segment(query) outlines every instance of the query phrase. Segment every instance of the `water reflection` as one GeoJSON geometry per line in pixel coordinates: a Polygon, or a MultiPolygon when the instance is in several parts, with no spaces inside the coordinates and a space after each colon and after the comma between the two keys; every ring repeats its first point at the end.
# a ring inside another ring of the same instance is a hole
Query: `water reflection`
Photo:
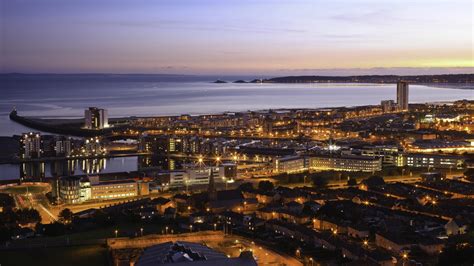
{"type": "Polygon", "coordinates": [[[85,159],[63,160],[43,162],[32,162],[17,164],[0,164],[0,180],[12,180],[21,178],[26,179],[41,179],[47,177],[56,177],[63,176],[121,172],[140,171],[163,171],[181,169],[183,164],[192,162],[192,160],[159,156],[133,156],[129,157],[92,159],[85,159]]]}
{"type": "Polygon", "coordinates": [[[27,179],[32,177],[37,178],[44,178],[45,176],[45,163],[43,162],[32,162],[30,163],[25,163],[21,164],[20,171],[20,177],[24,179],[27,179]]]}
{"type": "Polygon", "coordinates": [[[54,177],[69,175],[74,175],[74,170],[76,167],[76,161],[74,160],[66,160],[62,161],[55,161],[50,163],[50,166],[51,176],[54,177]]]}
{"type": "Polygon", "coordinates": [[[82,160],[81,165],[81,167],[82,173],[87,174],[96,174],[101,173],[105,168],[106,170],[106,164],[107,160],[102,158],[103,159],[90,159],[82,160]]]}
{"type": "Polygon", "coordinates": [[[169,157],[161,156],[141,156],[139,157],[138,158],[138,164],[137,168],[139,171],[154,170],[172,170],[181,169],[183,164],[189,162],[188,160],[182,159],[178,159],[169,157]]]}

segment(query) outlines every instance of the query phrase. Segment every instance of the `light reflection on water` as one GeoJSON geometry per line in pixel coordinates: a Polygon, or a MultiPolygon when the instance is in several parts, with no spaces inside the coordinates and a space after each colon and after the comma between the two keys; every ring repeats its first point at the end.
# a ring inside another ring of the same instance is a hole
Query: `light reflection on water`
{"type": "Polygon", "coordinates": [[[181,166],[182,161],[165,157],[134,156],[128,157],[107,158],[97,159],[87,159],[65,160],[45,162],[33,162],[18,164],[0,164],[0,180],[15,180],[21,177],[26,179],[31,178],[39,178],[61,176],[106,173],[129,172],[140,170],[149,169],[172,170],[181,166]]]}

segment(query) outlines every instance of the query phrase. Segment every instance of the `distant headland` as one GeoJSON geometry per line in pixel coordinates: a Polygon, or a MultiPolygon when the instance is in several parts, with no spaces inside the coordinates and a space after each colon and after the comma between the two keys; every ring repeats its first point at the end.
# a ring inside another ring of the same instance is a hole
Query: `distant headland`
{"type": "MultiPolygon", "coordinates": [[[[265,79],[255,79],[248,82],[249,83],[395,83],[398,81],[403,80],[413,84],[434,84],[438,83],[445,84],[474,84],[474,74],[444,74],[440,75],[371,75],[349,76],[291,76],[277,77],[265,79]]],[[[232,83],[247,83],[248,81],[241,80],[237,80],[232,83]]],[[[227,81],[217,80],[213,83],[227,83],[227,81]]]]}

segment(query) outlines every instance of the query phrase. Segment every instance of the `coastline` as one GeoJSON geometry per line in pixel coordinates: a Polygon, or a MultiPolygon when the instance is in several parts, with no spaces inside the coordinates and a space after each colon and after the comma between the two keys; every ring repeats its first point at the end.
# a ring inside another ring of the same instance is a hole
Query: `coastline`
{"type": "MultiPolygon", "coordinates": [[[[13,110],[9,116],[10,120],[14,122],[32,129],[49,133],[79,137],[87,137],[104,136],[113,138],[112,134],[114,129],[116,130],[120,130],[128,126],[126,125],[120,125],[105,129],[99,130],[90,130],[82,128],[82,119],[78,118],[74,118],[68,119],[64,117],[50,118],[40,117],[26,117],[18,115],[17,111],[13,110]]],[[[190,116],[203,116],[220,115],[230,113],[240,113],[249,112],[266,113],[271,111],[280,112],[290,112],[300,110],[325,110],[346,109],[364,107],[374,107],[378,105],[356,105],[354,106],[340,106],[330,107],[308,108],[289,108],[267,109],[251,110],[231,111],[227,111],[211,113],[204,112],[202,113],[191,113],[190,116]]],[[[150,118],[171,117],[176,118],[182,114],[176,114],[172,115],[167,115],[133,116],[109,118],[111,122],[129,122],[132,120],[143,118],[150,118]]],[[[446,104],[452,104],[457,101],[466,100],[464,99],[459,99],[454,101],[435,101],[415,103],[411,102],[410,105],[423,104],[437,104],[441,103],[446,104]]]]}

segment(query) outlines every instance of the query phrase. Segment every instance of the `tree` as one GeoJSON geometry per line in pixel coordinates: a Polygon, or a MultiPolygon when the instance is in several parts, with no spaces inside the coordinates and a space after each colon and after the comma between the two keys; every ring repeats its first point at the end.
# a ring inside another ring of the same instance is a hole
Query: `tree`
{"type": "Polygon", "coordinates": [[[468,178],[473,177],[474,177],[474,168],[469,168],[464,172],[464,176],[468,178]]]}
{"type": "Polygon", "coordinates": [[[47,236],[57,236],[65,234],[66,230],[64,224],[57,222],[53,222],[55,223],[47,224],[43,225],[43,234],[47,236]]]}
{"type": "Polygon", "coordinates": [[[322,176],[316,176],[318,175],[312,177],[312,179],[313,187],[320,188],[326,188],[328,184],[328,182],[327,178],[322,176]]]}
{"type": "Polygon", "coordinates": [[[363,181],[364,184],[368,186],[366,187],[379,187],[385,185],[385,181],[384,181],[383,177],[378,176],[374,175],[375,176],[371,176],[363,181]]]}
{"type": "Polygon", "coordinates": [[[239,190],[244,191],[252,191],[254,189],[252,183],[248,182],[244,182],[246,183],[242,183],[239,187],[239,190]]]}
{"type": "Polygon", "coordinates": [[[274,184],[272,182],[264,180],[265,181],[260,181],[258,185],[258,189],[262,191],[272,191],[274,188],[274,184]]]}
{"type": "Polygon", "coordinates": [[[348,178],[347,185],[350,186],[356,186],[357,184],[357,183],[356,179],[352,178],[350,178],[349,180],[348,178]]]}
{"type": "Polygon", "coordinates": [[[15,212],[16,216],[17,223],[19,224],[23,224],[36,223],[41,222],[41,217],[38,211],[34,209],[21,209],[15,212]]]}
{"type": "Polygon", "coordinates": [[[474,246],[470,245],[471,244],[465,245],[457,244],[459,245],[452,245],[445,247],[439,257],[438,265],[471,265],[474,261],[474,246]]]}
{"type": "Polygon", "coordinates": [[[64,224],[68,224],[72,223],[73,218],[73,214],[71,210],[67,208],[65,208],[59,213],[58,217],[60,222],[64,224]]]}

